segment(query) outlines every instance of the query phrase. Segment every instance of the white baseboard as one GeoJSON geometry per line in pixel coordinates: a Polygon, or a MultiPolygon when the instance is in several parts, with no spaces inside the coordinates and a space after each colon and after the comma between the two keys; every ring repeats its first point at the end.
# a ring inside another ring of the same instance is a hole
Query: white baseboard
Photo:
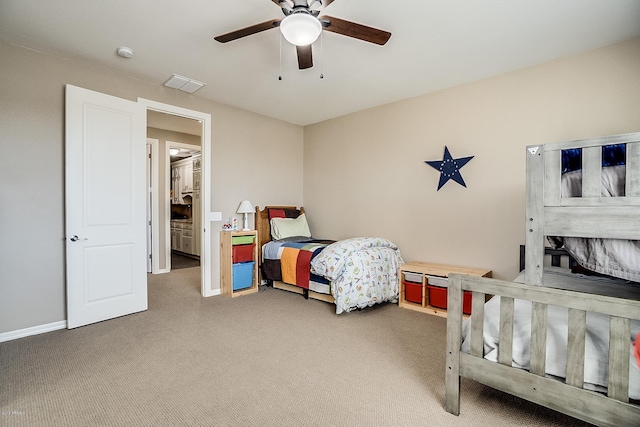
{"type": "Polygon", "coordinates": [[[216,289],[212,290],[208,289],[210,290],[205,290],[205,294],[202,296],[207,297],[215,296],[220,295],[221,295],[221,291],[220,289],[216,289]]]}
{"type": "Polygon", "coordinates": [[[35,335],[48,332],[67,328],[67,321],[65,320],[36,326],[8,332],[0,333],[0,342],[4,342],[28,336],[35,335]]]}

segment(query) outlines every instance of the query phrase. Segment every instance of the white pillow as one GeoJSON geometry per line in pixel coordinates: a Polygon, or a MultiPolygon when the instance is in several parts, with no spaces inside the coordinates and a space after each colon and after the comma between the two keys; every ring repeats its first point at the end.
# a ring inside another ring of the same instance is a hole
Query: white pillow
{"type": "Polygon", "coordinates": [[[310,231],[305,214],[301,214],[296,218],[274,218],[270,220],[271,228],[271,235],[274,240],[278,240],[290,237],[298,236],[311,237],[310,231]]]}

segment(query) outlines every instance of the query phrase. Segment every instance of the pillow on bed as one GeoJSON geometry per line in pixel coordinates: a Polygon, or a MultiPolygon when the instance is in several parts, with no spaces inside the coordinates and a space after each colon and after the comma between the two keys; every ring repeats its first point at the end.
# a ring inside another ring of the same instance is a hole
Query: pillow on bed
{"type": "Polygon", "coordinates": [[[285,210],[283,209],[269,209],[268,213],[269,217],[269,219],[278,218],[286,218],[285,210]]]}
{"type": "Polygon", "coordinates": [[[269,219],[278,218],[296,218],[298,217],[300,212],[296,209],[269,209],[268,213],[269,219]]]}
{"type": "Polygon", "coordinates": [[[296,236],[311,237],[310,231],[305,214],[301,214],[296,218],[274,218],[270,220],[272,238],[275,240],[279,240],[284,238],[296,236]]]}

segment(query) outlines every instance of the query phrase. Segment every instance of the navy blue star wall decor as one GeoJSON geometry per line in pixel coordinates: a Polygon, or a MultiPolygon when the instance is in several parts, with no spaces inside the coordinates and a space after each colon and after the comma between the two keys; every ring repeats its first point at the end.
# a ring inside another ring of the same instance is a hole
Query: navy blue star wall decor
{"type": "Polygon", "coordinates": [[[445,145],[444,155],[442,161],[424,161],[441,173],[437,191],[441,189],[443,185],[451,179],[463,186],[467,187],[460,173],[460,169],[470,161],[474,156],[465,157],[456,159],[453,159],[447,147],[445,145]]]}

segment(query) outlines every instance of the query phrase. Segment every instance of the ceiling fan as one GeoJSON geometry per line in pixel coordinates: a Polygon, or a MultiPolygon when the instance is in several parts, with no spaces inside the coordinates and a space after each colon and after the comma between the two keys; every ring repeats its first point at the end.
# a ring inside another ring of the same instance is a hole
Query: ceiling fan
{"type": "Polygon", "coordinates": [[[392,33],[330,16],[318,16],[321,10],[330,5],[335,0],[271,0],[280,7],[285,16],[283,19],[274,19],[224,34],[213,38],[218,42],[225,43],[273,28],[279,27],[283,35],[288,42],[296,46],[299,69],[306,69],[313,66],[312,49],[311,45],[318,37],[323,29],[329,31],[368,42],[384,46],[392,33]]]}

